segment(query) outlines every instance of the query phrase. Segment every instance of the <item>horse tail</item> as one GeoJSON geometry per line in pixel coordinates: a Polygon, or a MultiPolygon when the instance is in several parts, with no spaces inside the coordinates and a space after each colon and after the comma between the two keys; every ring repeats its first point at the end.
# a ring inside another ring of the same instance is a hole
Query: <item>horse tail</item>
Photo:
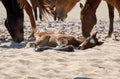
{"type": "Polygon", "coordinates": [[[39,6],[41,10],[41,16],[43,16],[47,17],[46,13],[49,15],[54,16],[53,12],[52,12],[48,6],[46,6],[46,2],[43,0],[38,0],[39,2],[39,6]]]}

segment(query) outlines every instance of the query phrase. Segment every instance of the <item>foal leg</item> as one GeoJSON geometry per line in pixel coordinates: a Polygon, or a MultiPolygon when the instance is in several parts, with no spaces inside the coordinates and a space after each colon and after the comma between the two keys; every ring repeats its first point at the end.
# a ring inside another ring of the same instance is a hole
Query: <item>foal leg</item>
{"type": "Polygon", "coordinates": [[[107,3],[108,8],[109,12],[109,23],[110,21],[109,28],[109,32],[107,37],[111,37],[111,36],[113,32],[113,27],[114,15],[114,7],[107,3]]]}
{"type": "Polygon", "coordinates": [[[101,1],[102,0],[86,0],[85,6],[83,8],[81,12],[81,16],[80,19],[81,17],[82,27],[82,33],[84,37],[89,37],[90,35],[91,30],[92,30],[94,25],[95,25],[97,21],[96,15],[95,12],[96,14],[96,9],[97,9],[101,1]]]}
{"type": "Polygon", "coordinates": [[[36,30],[36,25],[34,17],[32,12],[32,8],[28,2],[26,2],[25,9],[25,10],[29,16],[31,23],[32,27],[32,31],[30,36],[28,37],[34,37],[34,33],[38,30],[36,30]]]}

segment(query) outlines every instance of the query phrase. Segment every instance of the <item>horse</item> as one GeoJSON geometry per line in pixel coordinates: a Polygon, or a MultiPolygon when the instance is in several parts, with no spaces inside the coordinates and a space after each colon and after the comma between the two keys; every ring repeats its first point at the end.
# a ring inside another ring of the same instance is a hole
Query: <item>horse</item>
{"type": "Polygon", "coordinates": [[[56,0],[55,5],[55,15],[54,19],[57,20],[57,19],[62,21],[67,18],[67,13],[81,0],[65,0],[67,1],[61,0],[56,0]]]}
{"type": "Polygon", "coordinates": [[[74,36],[62,33],[51,33],[45,32],[41,32],[37,35],[36,36],[36,41],[33,43],[29,43],[30,47],[34,46],[34,47],[38,48],[36,47],[39,46],[38,49],[34,49],[37,51],[42,51],[48,49],[54,49],[62,51],[73,51],[72,47],[70,46],[73,46],[75,48],[81,49],[83,50],[89,48],[95,47],[97,45],[101,45],[104,43],[97,40],[99,39],[96,38],[97,32],[94,33],[89,37],[85,39],[86,38],[75,38],[74,36]],[[58,48],[55,48],[56,47],[58,48]]]}
{"type": "MultiPolygon", "coordinates": [[[[81,12],[81,16],[82,28],[82,33],[84,37],[89,37],[90,35],[90,33],[93,28],[93,27],[96,23],[97,21],[96,16],[95,12],[96,14],[96,9],[97,9],[99,5],[102,0],[86,0],[85,4],[81,12]]],[[[109,12],[109,16],[110,20],[108,21],[110,22],[109,27],[109,31],[107,36],[110,37],[111,37],[111,36],[113,32],[113,26],[114,12],[114,6],[118,11],[120,15],[120,1],[118,0],[105,0],[107,3],[109,12]]]]}
{"type": "MultiPolygon", "coordinates": [[[[54,18],[54,20],[58,20],[56,19],[63,21],[66,17],[67,19],[67,14],[76,4],[77,3],[81,0],[73,0],[75,1],[71,0],[66,0],[68,1],[60,0],[43,0],[44,2],[44,4],[48,10],[49,10],[51,14],[54,18]]],[[[39,9],[39,13],[42,13],[41,12],[41,8],[39,6],[38,1],[40,0],[37,0],[33,1],[35,0],[30,0],[32,4],[35,16],[35,17],[37,21],[37,6],[39,9]]],[[[42,17],[41,14],[39,14],[40,21],[41,19],[42,21],[42,17]]]]}
{"type": "Polygon", "coordinates": [[[7,17],[5,21],[5,26],[10,34],[14,42],[21,43],[19,42],[23,41],[24,37],[23,24],[24,19],[23,8],[21,8],[18,2],[16,1],[18,0],[1,0],[1,1],[5,8],[7,13],[7,17]]]}
{"type": "MultiPolygon", "coordinates": [[[[13,40],[14,41],[20,43],[22,40],[23,42],[24,37],[23,24],[24,20],[24,16],[23,9],[25,9],[30,18],[31,23],[32,27],[32,31],[30,37],[34,36],[34,34],[36,31],[36,26],[34,17],[32,12],[32,8],[29,3],[25,0],[1,0],[1,1],[5,8],[7,13],[7,19],[5,21],[5,25],[8,30],[8,31],[10,34],[13,40]]],[[[42,9],[42,11],[44,11],[48,12],[46,8],[43,3],[45,3],[41,0],[39,0],[39,5],[42,9]]]]}

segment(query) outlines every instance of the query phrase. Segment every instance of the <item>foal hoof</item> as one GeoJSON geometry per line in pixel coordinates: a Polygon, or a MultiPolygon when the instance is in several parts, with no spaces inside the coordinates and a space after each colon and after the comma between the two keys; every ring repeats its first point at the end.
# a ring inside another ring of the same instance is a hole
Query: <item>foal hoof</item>
{"type": "Polygon", "coordinates": [[[40,52],[46,50],[51,49],[53,48],[47,47],[38,47],[33,50],[36,52],[40,52]]]}
{"type": "Polygon", "coordinates": [[[82,50],[84,50],[84,47],[80,46],[78,47],[77,48],[77,49],[82,50]]]}
{"type": "Polygon", "coordinates": [[[74,50],[73,46],[69,45],[68,46],[64,46],[60,47],[60,46],[53,49],[55,50],[68,52],[73,52],[74,50]]]}

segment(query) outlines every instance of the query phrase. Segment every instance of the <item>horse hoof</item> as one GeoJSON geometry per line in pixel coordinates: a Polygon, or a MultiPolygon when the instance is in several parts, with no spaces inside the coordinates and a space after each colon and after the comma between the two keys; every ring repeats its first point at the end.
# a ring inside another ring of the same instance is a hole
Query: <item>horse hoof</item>
{"type": "Polygon", "coordinates": [[[35,38],[35,37],[30,35],[28,38],[35,38]]]}
{"type": "Polygon", "coordinates": [[[34,34],[29,34],[31,35],[27,38],[34,38],[35,37],[34,34]]]}

